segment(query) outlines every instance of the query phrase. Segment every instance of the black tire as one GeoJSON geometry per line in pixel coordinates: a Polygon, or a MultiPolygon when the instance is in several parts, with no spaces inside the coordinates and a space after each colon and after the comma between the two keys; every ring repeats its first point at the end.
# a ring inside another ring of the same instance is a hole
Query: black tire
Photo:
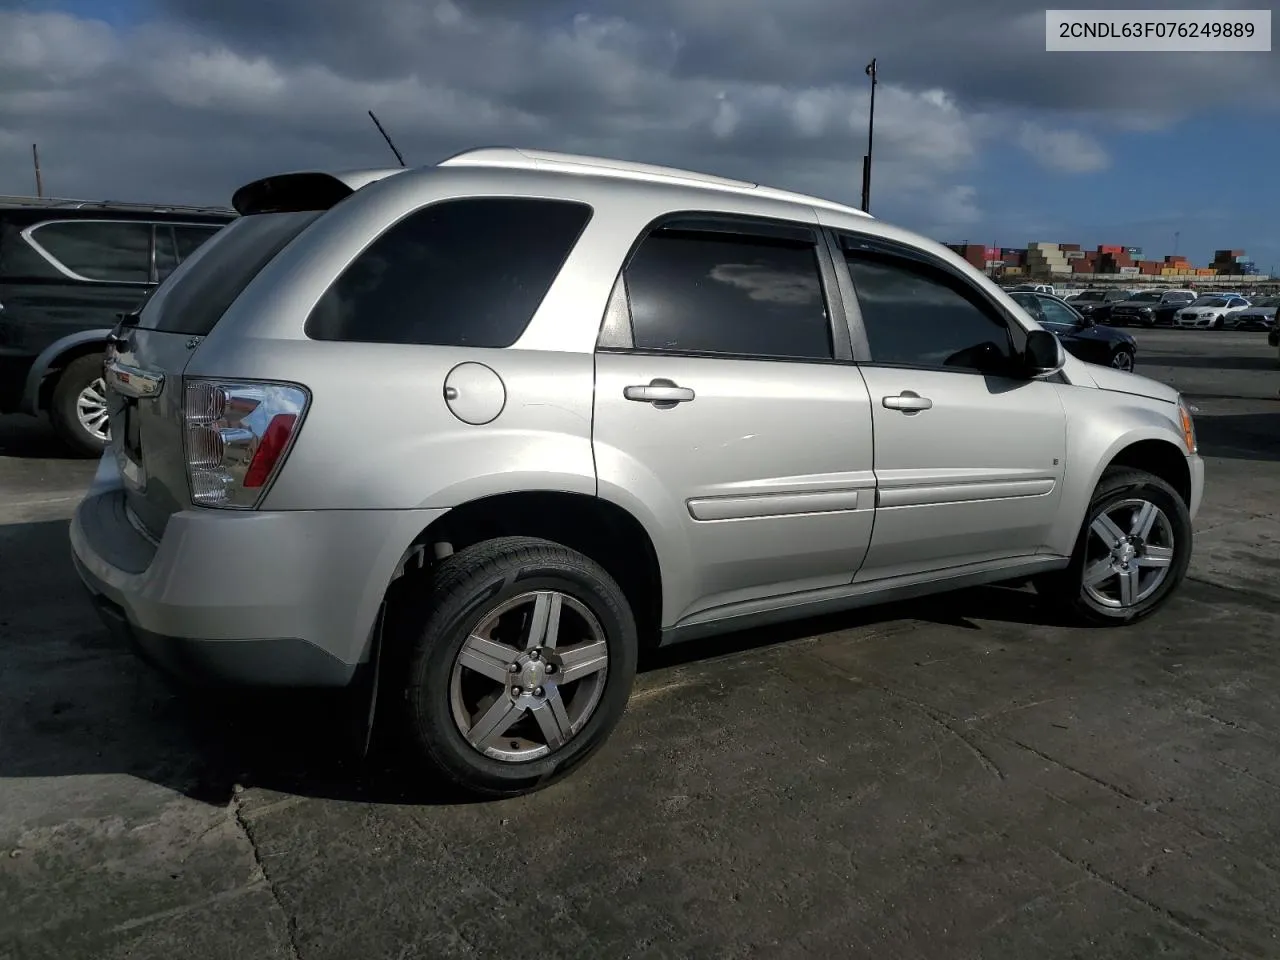
{"type": "Polygon", "coordinates": [[[636,672],[638,641],[635,620],[622,590],[603,568],[589,558],[551,541],[526,537],[505,537],[486,541],[456,553],[428,569],[420,589],[409,590],[396,619],[406,648],[405,695],[407,733],[431,776],[456,792],[479,798],[500,798],[530,793],[553,782],[587,759],[609,736],[624,713],[636,672]],[[519,761],[492,759],[470,744],[454,718],[450,692],[454,665],[464,641],[500,604],[534,590],[554,590],[584,605],[595,618],[605,639],[608,661],[602,694],[580,730],[563,745],[541,758],[519,761]]]}
{"type": "Polygon", "coordinates": [[[53,429],[66,446],[77,455],[83,457],[100,457],[109,443],[90,433],[82,424],[76,410],[82,393],[103,376],[103,357],[99,354],[90,354],[74,360],[63,369],[54,387],[48,412],[53,429]]]}
{"type": "Polygon", "coordinates": [[[1175,490],[1161,478],[1144,471],[1127,468],[1111,468],[1104,473],[1096,489],[1080,531],[1070,563],[1066,569],[1037,579],[1035,583],[1038,593],[1059,608],[1074,622],[1094,626],[1117,626],[1135,623],[1151,615],[1165,603],[1185,577],[1192,551],[1193,537],[1191,521],[1186,504],[1175,490]],[[1084,571],[1089,558],[1091,526],[1104,512],[1129,499],[1140,499],[1155,504],[1167,519],[1173,536],[1173,554],[1166,577],[1151,594],[1128,608],[1109,608],[1097,603],[1084,586],[1084,571]]]}

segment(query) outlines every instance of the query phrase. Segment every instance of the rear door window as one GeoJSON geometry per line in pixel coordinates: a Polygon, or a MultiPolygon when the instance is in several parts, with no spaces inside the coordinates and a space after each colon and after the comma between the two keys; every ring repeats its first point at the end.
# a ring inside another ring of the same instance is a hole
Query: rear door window
{"type": "Polygon", "coordinates": [[[34,245],[74,278],[102,282],[129,283],[149,283],[151,278],[151,223],[81,220],[47,222],[34,227],[29,235],[34,245]]]}
{"type": "Polygon", "coordinates": [[[583,203],[538,198],[485,197],[445,201],[420,209],[396,223],[365,249],[324,294],[307,320],[306,335],[317,340],[499,348],[511,346],[524,332],[591,216],[591,208],[583,203]]]}
{"type": "Polygon", "coordinates": [[[175,272],[170,283],[161,284],[143,309],[139,323],[142,328],[198,336],[208,335],[226,311],[255,276],[289,243],[322,214],[319,210],[296,213],[265,214],[242,217],[220,230],[175,272]]]}
{"type": "Polygon", "coordinates": [[[834,351],[819,261],[814,240],[664,227],[646,237],[625,269],[625,279],[631,310],[635,349],[643,351],[727,355],[748,358],[831,360],[834,351]]]}

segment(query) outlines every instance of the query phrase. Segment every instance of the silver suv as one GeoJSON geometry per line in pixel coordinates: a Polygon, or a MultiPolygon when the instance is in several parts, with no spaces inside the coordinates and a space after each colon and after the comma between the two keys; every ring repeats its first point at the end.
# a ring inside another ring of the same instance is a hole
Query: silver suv
{"type": "Polygon", "coordinates": [[[467,152],[428,169],[272,176],[239,189],[233,203],[242,216],[181,265],[114,337],[108,367],[113,442],[70,528],[76,564],[104,619],[167,671],[190,680],[285,686],[349,686],[403,705],[403,723],[434,776],[492,797],[530,791],[585,758],[616,726],[630,694],[639,648],[995,581],[1031,580],[1048,599],[1095,625],[1129,623],[1160,607],[1185,575],[1204,478],[1189,409],[1170,387],[1073,358],[993,283],[944,247],[840,205],[749,183],[638,164],[498,148],[467,152]]]}

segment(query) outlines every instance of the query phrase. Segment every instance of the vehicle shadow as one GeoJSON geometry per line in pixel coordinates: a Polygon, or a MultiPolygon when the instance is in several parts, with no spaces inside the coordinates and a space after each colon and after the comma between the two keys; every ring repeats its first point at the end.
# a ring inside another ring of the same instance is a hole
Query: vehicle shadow
{"type": "Polygon", "coordinates": [[[82,460],[61,441],[44,418],[14,414],[0,417],[0,456],[27,459],[82,460]]]}
{"type": "MultiPolygon", "coordinates": [[[[368,707],[343,693],[291,692],[242,693],[180,690],[170,686],[102,628],[67,558],[67,521],[0,525],[0,731],[0,780],[121,773],[153,782],[202,802],[222,806],[232,803],[237,785],[299,796],[395,804],[455,804],[464,800],[413,774],[412,758],[390,724],[397,698],[384,695],[371,751],[361,759],[353,748],[360,710],[368,707]]],[[[869,607],[851,613],[684,644],[646,654],[640,667],[646,672],[714,657],[736,655],[804,637],[876,624],[917,620],[981,631],[983,621],[1046,624],[1054,620],[1026,590],[990,587],[931,598],[926,602],[869,607]]]]}
{"type": "Polygon", "coordinates": [[[1198,445],[1202,456],[1261,461],[1280,462],[1280,404],[1275,409],[1267,412],[1239,414],[1196,415],[1196,423],[1198,445]]]}
{"type": "MultiPolygon", "coordinates": [[[[1211,352],[1201,356],[1182,354],[1174,355],[1143,353],[1140,346],[1141,365],[1151,367],[1181,368],[1248,371],[1277,371],[1277,362],[1273,352],[1263,356],[1224,356],[1211,352]]],[[[1265,348],[1265,339],[1261,343],[1265,348]]]]}

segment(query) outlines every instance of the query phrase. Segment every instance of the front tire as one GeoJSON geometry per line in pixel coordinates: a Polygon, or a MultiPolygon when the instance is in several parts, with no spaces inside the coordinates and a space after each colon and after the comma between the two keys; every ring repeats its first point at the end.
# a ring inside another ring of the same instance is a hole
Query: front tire
{"type": "Polygon", "coordinates": [[[435,776],[462,793],[484,798],[512,797],[542,788],[575,768],[603,744],[622,717],[634,680],[638,651],[637,626],[623,592],[607,572],[591,559],[556,543],[528,537],[505,537],[479,543],[437,563],[405,610],[409,659],[405,695],[408,730],[419,755],[435,776]]]}
{"type": "Polygon", "coordinates": [[[110,442],[110,425],[107,413],[107,390],[103,373],[103,357],[99,354],[91,354],[74,360],[66,366],[59,376],[52,395],[49,411],[51,424],[60,438],[77,456],[88,457],[100,457],[110,442]]]}
{"type": "Polygon", "coordinates": [[[1112,468],[1104,473],[1093,496],[1067,569],[1037,581],[1037,590],[1079,622],[1099,627],[1136,623],[1160,609],[1185,577],[1192,550],[1192,528],[1187,506],[1175,490],[1163,480],[1148,472],[1126,468],[1112,468]]]}

